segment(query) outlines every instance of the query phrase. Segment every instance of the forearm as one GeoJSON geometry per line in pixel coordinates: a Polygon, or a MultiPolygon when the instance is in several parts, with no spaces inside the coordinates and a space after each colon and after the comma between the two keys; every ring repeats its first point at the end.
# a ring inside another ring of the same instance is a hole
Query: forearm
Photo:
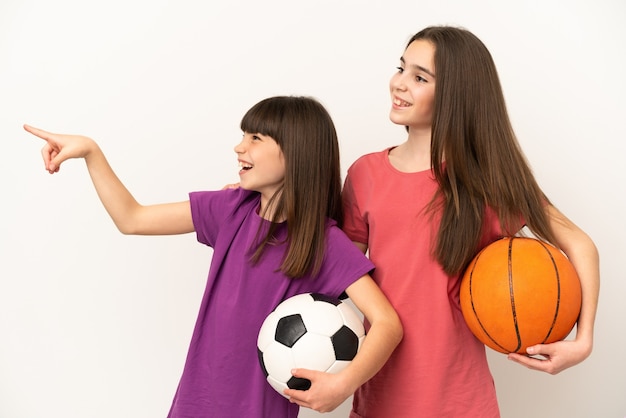
{"type": "Polygon", "coordinates": [[[110,166],[99,146],[95,142],[91,141],[89,151],[85,157],[85,161],[92,181],[96,191],[103,205],[117,227],[122,233],[129,234],[136,233],[135,220],[136,214],[141,210],[141,206],[119,179],[110,166]]]}
{"type": "Polygon", "coordinates": [[[593,346],[593,340],[594,326],[598,302],[600,281],[599,264],[599,257],[597,249],[589,237],[580,231],[581,237],[576,241],[575,245],[571,245],[564,250],[578,273],[581,285],[582,295],[582,302],[581,311],[577,323],[576,340],[580,341],[586,345],[589,355],[593,346]]]}
{"type": "Polygon", "coordinates": [[[381,369],[403,337],[403,330],[401,322],[396,312],[383,293],[370,276],[366,275],[347,288],[346,292],[371,325],[366,337],[359,352],[348,367],[341,372],[345,385],[351,389],[350,395],[361,385],[372,377],[381,369]]]}
{"type": "Polygon", "coordinates": [[[549,214],[551,218],[551,224],[559,246],[567,256],[574,267],[579,277],[582,293],[582,303],[581,310],[577,324],[576,340],[587,345],[587,355],[591,352],[593,341],[594,324],[597,310],[600,283],[599,260],[598,250],[590,237],[582,230],[553,207],[549,207],[549,214]]]}
{"type": "Polygon", "coordinates": [[[395,315],[386,320],[378,321],[371,326],[358,354],[353,360],[350,365],[341,372],[346,387],[352,394],[360,386],[376,374],[385,364],[401,340],[403,335],[401,324],[395,315]]]}
{"type": "Polygon", "coordinates": [[[140,205],[126,188],[113,171],[100,148],[93,140],[87,137],[78,135],[55,134],[24,124],[24,129],[34,135],[46,141],[42,151],[42,155],[46,170],[51,174],[59,172],[61,164],[68,159],[84,159],[97,193],[106,210],[120,231],[126,234],[158,235],[167,234],[178,234],[192,232],[194,228],[189,201],[185,201],[147,206],[140,205]]]}

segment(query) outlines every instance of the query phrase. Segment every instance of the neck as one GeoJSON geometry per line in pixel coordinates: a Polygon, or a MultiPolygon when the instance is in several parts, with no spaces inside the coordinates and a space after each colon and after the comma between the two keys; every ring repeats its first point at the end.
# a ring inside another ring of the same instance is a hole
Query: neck
{"type": "Polygon", "coordinates": [[[407,141],[395,148],[390,153],[390,161],[395,168],[404,172],[417,172],[426,170],[431,168],[430,141],[430,131],[426,134],[420,134],[414,131],[410,131],[407,141]]]}
{"type": "Polygon", "coordinates": [[[410,148],[414,153],[427,154],[430,158],[431,134],[431,128],[425,129],[409,128],[407,143],[410,147],[410,148]]]}
{"type": "MultiPolygon", "coordinates": [[[[274,221],[274,216],[276,212],[276,201],[271,202],[271,198],[261,194],[260,206],[259,211],[259,215],[264,219],[270,221],[274,221]]],[[[283,222],[285,220],[282,216],[275,221],[279,222],[283,222]]]]}

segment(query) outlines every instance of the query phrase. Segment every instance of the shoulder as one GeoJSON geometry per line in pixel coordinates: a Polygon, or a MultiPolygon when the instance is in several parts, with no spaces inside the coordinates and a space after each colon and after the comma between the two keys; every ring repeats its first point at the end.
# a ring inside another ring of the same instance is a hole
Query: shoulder
{"type": "Polygon", "coordinates": [[[216,244],[219,233],[226,228],[233,228],[242,223],[256,209],[259,199],[258,193],[249,191],[242,189],[228,189],[216,191],[204,191],[192,192],[189,194],[192,219],[197,235],[198,241],[213,247],[216,244]]]}
{"type": "Polygon", "coordinates": [[[338,227],[336,223],[333,221],[327,224],[327,234],[326,241],[327,247],[325,253],[325,259],[332,263],[331,259],[340,264],[354,264],[364,268],[358,271],[363,275],[375,267],[371,262],[346,234],[343,230],[338,227]]]}
{"type": "Polygon", "coordinates": [[[237,189],[229,189],[213,191],[197,191],[189,193],[191,209],[194,215],[201,213],[210,214],[213,216],[226,215],[230,213],[237,212],[242,210],[246,212],[255,208],[259,200],[259,193],[239,188],[237,189]]]}
{"type": "Polygon", "coordinates": [[[385,183],[387,176],[392,172],[388,158],[390,147],[383,150],[366,154],[358,158],[348,169],[344,188],[347,194],[352,193],[356,193],[360,190],[369,190],[373,184],[381,182],[385,183]]]}
{"type": "MultiPolygon", "coordinates": [[[[355,249],[362,254],[343,230],[339,227],[335,221],[331,219],[327,220],[326,233],[326,240],[328,247],[332,251],[333,247],[336,250],[347,247],[351,250],[355,249]]],[[[339,254],[342,254],[340,249],[339,254]]]]}
{"type": "Polygon", "coordinates": [[[259,200],[259,193],[239,188],[236,189],[228,189],[212,191],[196,191],[189,193],[190,200],[192,204],[196,203],[203,204],[222,204],[226,206],[237,206],[247,202],[253,202],[259,200]]]}
{"type": "Polygon", "coordinates": [[[373,165],[378,165],[386,159],[391,148],[387,148],[381,151],[378,151],[365,154],[360,157],[349,167],[348,172],[354,172],[363,169],[365,169],[373,165]]]}

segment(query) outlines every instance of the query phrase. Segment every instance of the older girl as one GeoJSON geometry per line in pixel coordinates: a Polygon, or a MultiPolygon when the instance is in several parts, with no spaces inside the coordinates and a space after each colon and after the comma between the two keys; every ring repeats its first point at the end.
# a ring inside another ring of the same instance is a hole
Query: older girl
{"type": "Polygon", "coordinates": [[[544,356],[540,359],[510,353],[509,358],[533,369],[556,373],[585,359],[591,352],[599,283],[598,253],[592,240],[550,203],[537,184],[521,151],[510,122],[494,62],[486,47],[475,35],[460,27],[428,27],[411,37],[402,55],[397,72],[390,81],[391,122],[406,127],[408,134],[406,141],[397,146],[363,156],[349,170],[343,194],[345,214],[344,230],[362,251],[367,251],[376,267],[373,276],[398,312],[404,325],[404,339],[382,370],[355,393],[352,417],[384,418],[391,417],[446,417],[491,418],[499,416],[497,400],[483,345],[471,334],[462,317],[459,301],[460,275],[473,257],[481,248],[502,236],[515,234],[525,225],[537,236],[560,247],[574,264],[582,282],[583,302],[575,340],[528,347],[528,354],[544,356]]]}

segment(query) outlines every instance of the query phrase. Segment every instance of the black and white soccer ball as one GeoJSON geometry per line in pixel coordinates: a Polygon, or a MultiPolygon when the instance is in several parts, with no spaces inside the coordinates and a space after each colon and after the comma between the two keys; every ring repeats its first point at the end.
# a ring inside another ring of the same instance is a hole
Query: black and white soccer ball
{"type": "Polygon", "coordinates": [[[362,319],[348,303],[332,297],[314,293],[306,293],[294,296],[283,301],[266,318],[259,331],[257,346],[260,363],[270,385],[279,393],[284,396],[283,391],[287,388],[302,390],[310,389],[310,380],[292,377],[291,370],[295,367],[334,373],[341,371],[351,362],[358,352],[365,337],[365,332],[362,319]]]}

